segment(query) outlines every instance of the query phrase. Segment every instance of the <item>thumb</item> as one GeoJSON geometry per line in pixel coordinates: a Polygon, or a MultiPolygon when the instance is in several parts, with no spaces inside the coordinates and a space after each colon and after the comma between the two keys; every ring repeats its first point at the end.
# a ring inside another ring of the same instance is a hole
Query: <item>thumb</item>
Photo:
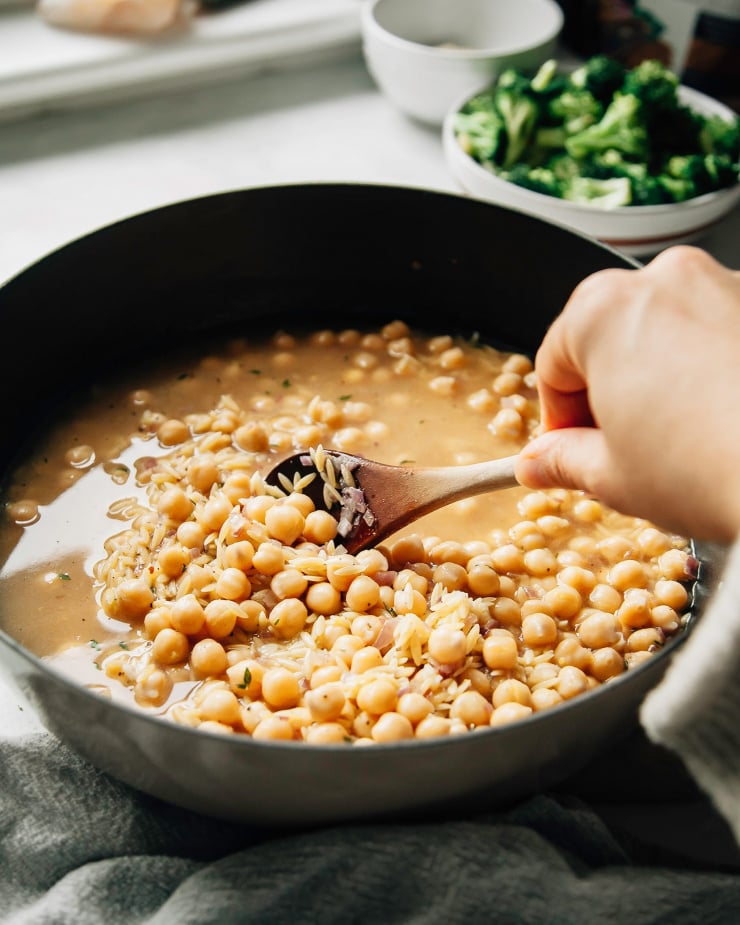
{"type": "Polygon", "coordinates": [[[551,430],[532,440],[520,453],[516,468],[516,479],[527,488],[538,489],[561,487],[582,490],[597,496],[604,490],[605,477],[610,470],[609,454],[603,434],[599,429],[588,427],[551,430]]]}

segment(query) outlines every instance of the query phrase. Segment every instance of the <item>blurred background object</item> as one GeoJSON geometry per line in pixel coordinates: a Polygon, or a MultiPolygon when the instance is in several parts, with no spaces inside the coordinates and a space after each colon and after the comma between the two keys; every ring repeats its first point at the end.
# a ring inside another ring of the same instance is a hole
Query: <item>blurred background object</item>
{"type": "Polygon", "coordinates": [[[678,73],[682,82],[724,102],[736,111],[740,111],[740,0],[558,0],[565,15],[563,42],[571,52],[584,57],[597,53],[607,53],[631,67],[647,58],[656,58],[678,73]]]}

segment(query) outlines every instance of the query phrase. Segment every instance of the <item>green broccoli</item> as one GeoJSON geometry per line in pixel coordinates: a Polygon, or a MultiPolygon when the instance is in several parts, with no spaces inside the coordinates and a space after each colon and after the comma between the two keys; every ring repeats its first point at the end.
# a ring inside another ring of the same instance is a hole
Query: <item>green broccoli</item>
{"type": "Polygon", "coordinates": [[[517,163],[509,171],[500,171],[499,176],[519,186],[542,194],[562,198],[562,185],[552,170],[542,167],[531,167],[523,163],[517,163]]]}
{"type": "Polygon", "coordinates": [[[618,150],[610,149],[602,153],[595,155],[582,164],[582,175],[596,179],[603,179],[626,178],[631,185],[631,205],[646,205],[659,204],[666,201],[666,194],[654,176],[650,174],[645,163],[626,160],[618,150]]]}
{"type": "Polygon", "coordinates": [[[695,197],[697,194],[696,185],[688,178],[675,178],[665,173],[657,176],[656,180],[664,192],[666,201],[671,202],[682,202],[695,197]]]}
{"type": "Polygon", "coordinates": [[[615,149],[626,155],[646,160],[648,153],[648,135],[642,120],[642,109],[640,101],[634,95],[618,93],[607,107],[603,116],[599,121],[566,139],[565,148],[571,156],[581,159],[608,149],[615,149]]]}
{"type": "Polygon", "coordinates": [[[561,183],[567,183],[574,177],[581,175],[582,164],[568,154],[560,152],[551,156],[545,163],[545,167],[550,170],[561,183]]]}
{"type": "Polygon", "coordinates": [[[569,77],[569,84],[578,91],[586,91],[604,106],[610,103],[616,92],[620,90],[624,81],[627,71],[624,65],[615,59],[603,54],[599,54],[592,57],[572,72],[569,77]]]}
{"type": "Polygon", "coordinates": [[[671,112],[679,106],[677,91],[678,87],[678,76],[659,61],[654,59],[646,59],[627,72],[621,90],[623,94],[635,96],[642,104],[643,117],[649,123],[661,113],[671,112]]]}
{"type": "Polygon", "coordinates": [[[491,108],[486,109],[480,108],[470,112],[462,111],[457,113],[455,119],[455,131],[461,147],[477,161],[484,164],[494,162],[506,143],[504,124],[498,113],[491,108]]]}
{"type": "Polygon", "coordinates": [[[736,163],[740,158],[740,117],[736,117],[732,120],[726,119],[719,115],[710,115],[704,119],[699,134],[699,142],[701,150],[707,154],[725,155],[736,163]]]}
{"type": "Polygon", "coordinates": [[[627,177],[617,177],[609,179],[598,179],[584,176],[575,177],[564,187],[563,198],[576,203],[606,209],[630,205],[632,201],[631,183],[627,177]]]}
{"type": "Polygon", "coordinates": [[[558,123],[562,124],[567,134],[575,134],[601,119],[604,113],[604,106],[588,90],[567,90],[555,97],[549,102],[548,109],[549,113],[558,123]]]}
{"type": "Polygon", "coordinates": [[[532,138],[538,120],[539,108],[535,101],[525,93],[519,92],[512,88],[504,87],[497,90],[494,100],[497,111],[503,120],[506,136],[506,146],[501,166],[508,168],[521,159],[532,138]]]}
{"type": "Polygon", "coordinates": [[[689,188],[693,187],[695,191],[694,195],[701,195],[715,191],[737,181],[737,168],[726,156],[694,154],[690,155],[676,155],[667,160],[664,170],[664,175],[672,179],[685,182],[689,188]]]}

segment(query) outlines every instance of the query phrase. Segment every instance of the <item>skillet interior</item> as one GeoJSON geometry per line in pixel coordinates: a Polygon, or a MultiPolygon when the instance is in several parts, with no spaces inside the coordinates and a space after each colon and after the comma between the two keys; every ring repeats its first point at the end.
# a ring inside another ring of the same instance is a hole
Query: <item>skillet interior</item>
{"type": "MultiPolygon", "coordinates": [[[[633,268],[636,263],[586,237],[519,213],[450,194],[376,185],[314,184],[244,190],[171,205],[101,229],[45,257],[0,289],[0,315],[23,345],[33,344],[32,365],[25,350],[7,350],[0,372],[4,394],[14,396],[5,428],[16,433],[53,411],[53,397],[106,369],[118,368],[133,355],[159,357],[175,343],[191,343],[201,335],[237,324],[243,334],[300,324],[353,326],[374,325],[399,317],[420,328],[438,327],[532,354],[573,288],[585,275],[609,267],[633,268]]],[[[470,801],[499,804],[562,779],[633,726],[639,701],[666,669],[674,642],[645,665],[600,690],[521,723],[457,738],[360,749],[281,745],[207,735],[130,711],[70,683],[0,632],[0,660],[49,728],[104,770],[153,795],[196,810],[231,819],[293,825],[413,811],[470,801]]],[[[13,448],[7,441],[0,451],[0,472],[9,471],[13,448]]],[[[707,554],[706,580],[719,557],[717,550],[707,554]]]]}

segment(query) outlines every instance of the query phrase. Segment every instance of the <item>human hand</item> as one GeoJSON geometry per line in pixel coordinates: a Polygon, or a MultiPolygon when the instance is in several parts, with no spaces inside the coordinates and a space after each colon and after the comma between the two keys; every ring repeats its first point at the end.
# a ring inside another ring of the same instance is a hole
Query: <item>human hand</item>
{"type": "Polygon", "coordinates": [[[611,269],[592,274],[578,286],[544,338],[535,361],[544,433],[532,440],[521,452],[516,474],[521,483],[533,489],[560,486],[585,490],[615,509],[647,519],[683,535],[728,542],[740,533],[740,272],[728,270],[699,248],[679,246],[664,251],[646,266],[635,270],[611,269]]]}

